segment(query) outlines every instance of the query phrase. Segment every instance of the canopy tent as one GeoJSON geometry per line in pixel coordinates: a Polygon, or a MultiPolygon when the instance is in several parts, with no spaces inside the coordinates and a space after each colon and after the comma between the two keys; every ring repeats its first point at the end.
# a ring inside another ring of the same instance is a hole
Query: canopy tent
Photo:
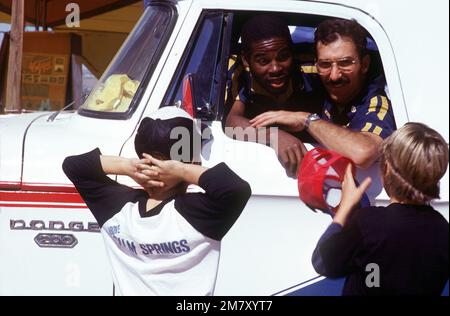
{"type": "MultiPolygon", "coordinates": [[[[68,32],[75,33],[82,37],[82,46],[81,61],[95,77],[99,78],[102,74],[142,14],[144,9],[144,0],[139,0],[24,0],[25,6],[24,11],[25,21],[28,26],[34,26],[46,29],[51,28],[55,33],[68,32]],[[75,3],[79,5],[80,13],[80,27],[70,28],[66,26],[66,16],[71,13],[66,11],[66,5],[70,3],[75,3]]],[[[11,0],[0,0],[0,23],[11,23],[11,7],[13,3],[11,0]]]]}
{"type": "Polygon", "coordinates": [[[0,23],[5,23],[9,24],[10,22],[10,15],[9,15],[5,13],[0,11],[0,23]]]}
{"type": "MultiPolygon", "coordinates": [[[[27,22],[34,25],[44,27],[53,27],[64,25],[68,13],[66,10],[66,6],[70,3],[77,3],[80,9],[80,16],[82,20],[108,12],[109,12],[140,2],[142,10],[143,4],[143,0],[79,0],[75,1],[71,0],[26,0],[24,12],[25,20],[27,22]]],[[[0,0],[0,11],[9,15],[11,15],[12,5],[12,0],[0,0]]],[[[127,19],[127,15],[123,15],[120,19],[127,19]]]]}
{"type": "MultiPolygon", "coordinates": [[[[81,20],[80,26],[76,31],[95,31],[113,33],[121,33],[128,34],[133,28],[140,16],[142,15],[144,6],[142,1],[134,2],[136,3],[117,9],[92,17],[81,20]]],[[[65,24],[53,27],[54,30],[59,30],[68,29],[73,32],[73,28],[67,28],[65,24]]]]}
{"type": "MultiPolygon", "coordinates": [[[[82,56],[84,63],[88,68],[98,79],[102,74],[121,45],[131,31],[143,12],[143,4],[140,0],[139,2],[105,13],[89,18],[81,20],[80,27],[75,29],[77,34],[82,37],[82,56]]],[[[52,28],[57,32],[74,32],[74,28],[68,28],[65,24],[52,28]]]]}
{"type": "MultiPolygon", "coordinates": [[[[80,27],[74,28],[68,28],[65,24],[59,25],[52,25],[53,30],[57,32],[75,32],[82,37],[82,56],[84,63],[88,68],[97,78],[101,76],[120,46],[131,31],[139,18],[142,14],[144,5],[142,1],[122,1],[129,4],[119,8],[116,6],[110,6],[111,11],[87,18],[81,19],[80,27]]],[[[0,23],[10,23],[11,17],[5,13],[0,12],[0,23]]],[[[69,2],[65,1],[54,0],[50,2],[69,2]]],[[[81,10],[83,1],[78,1],[81,10]]],[[[105,6],[100,10],[95,12],[104,12],[105,6]]],[[[0,3],[9,2],[5,0],[0,0],[0,3]]],[[[102,2],[123,2],[121,1],[109,1],[102,2]]],[[[63,14],[69,14],[64,9],[63,14]]],[[[31,18],[29,21],[36,20],[31,18]]]]}

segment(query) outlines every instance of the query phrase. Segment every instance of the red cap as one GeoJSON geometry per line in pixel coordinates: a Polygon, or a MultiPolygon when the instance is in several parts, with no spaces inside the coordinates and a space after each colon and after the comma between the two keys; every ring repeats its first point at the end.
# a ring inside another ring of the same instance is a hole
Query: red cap
{"type": "Polygon", "coordinates": [[[326,211],[330,210],[334,212],[340,202],[340,196],[342,183],[348,163],[352,164],[353,172],[355,172],[355,165],[350,159],[332,151],[319,148],[315,148],[308,152],[303,159],[298,172],[298,187],[300,199],[307,205],[311,207],[326,211]]]}

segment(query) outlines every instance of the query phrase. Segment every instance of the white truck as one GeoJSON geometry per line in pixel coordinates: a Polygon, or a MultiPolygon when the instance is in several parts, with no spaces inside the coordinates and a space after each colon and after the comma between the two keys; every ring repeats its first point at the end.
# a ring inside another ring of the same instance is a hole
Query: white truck
{"type": "MultiPolygon", "coordinates": [[[[63,158],[99,147],[104,154],[135,157],[133,141],[137,126],[143,117],[150,116],[161,106],[178,106],[183,97],[183,79],[189,74],[194,80],[194,102],[196,117],[210,126],[214,138],[203,151],[203,164],[209,167],[224,161],[251,185],[253,194],[245,210],[223,241],[215,295],[270,295],[335,294],[330,291],[337,283],[330,282],[328,290],[318,293],[307,290],[326,280],[315,272],[311,264],[311,255],[318,239],[331,221],[330,215],[313,212],[299,200],[296,181],[287,177],[273,150],[263,145],[230,139],[224,133],[222,123],[230,56],[238,52],[239,34],[243,21],[251,15],[260,12],[280,13],[294,29],[303,30],[305,36],[327,17],[355,19],[368,31],[376,44],[398,127],[409,121],[424,122],[440,132],[449,141],[449,102],[448,1],[329,0],[325,1],[277,0],[153,0],[83,106],[77,111],[46,112],[0,116],[0,295],[114,295],[114,288],[98,225],[78,194],[61,169],[63,158]]],[[[370,175],[375,179],[369,194],[376,205],[385,205],[389,199],[382,189],[376,165],[366,170],[358,170],[358,179],[370,175]]],[[[433,205],[448,219],[449,197],[448,172],[441,184],[441,199],[433,205]]],[[[119,177],[117,181],[132,185],[131,180],[119,177]]]]}

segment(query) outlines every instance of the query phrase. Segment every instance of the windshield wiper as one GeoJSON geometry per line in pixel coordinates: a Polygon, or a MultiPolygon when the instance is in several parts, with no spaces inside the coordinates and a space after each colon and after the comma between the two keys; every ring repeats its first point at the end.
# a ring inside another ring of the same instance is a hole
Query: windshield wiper
{"type": "Polygon", "coordinates": [[[85,93],[79,100],[75,100],[67,105],[63,108],[58,111],[53,113],[47,120],[47,122],[53,122],[57,117],[60,113],[66,110],[72,106],[78,101],[81,101],[81,103],[84,103],[85,99],[89,94],[90,93],[85,93]]]}

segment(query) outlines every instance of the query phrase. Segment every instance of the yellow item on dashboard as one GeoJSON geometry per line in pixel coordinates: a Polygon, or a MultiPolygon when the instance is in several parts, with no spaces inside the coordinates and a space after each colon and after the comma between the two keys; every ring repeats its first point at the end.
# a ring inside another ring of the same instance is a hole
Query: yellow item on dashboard
{"type": "Polygon", "coordinates": [[[104,84],[98,88],[90,98],[87,108],[95,111],[116,112],[125,112],[128,108],[140,84],[140,82],[132,80],[125,74],[114,74],[107,78],[104,84]]]}

